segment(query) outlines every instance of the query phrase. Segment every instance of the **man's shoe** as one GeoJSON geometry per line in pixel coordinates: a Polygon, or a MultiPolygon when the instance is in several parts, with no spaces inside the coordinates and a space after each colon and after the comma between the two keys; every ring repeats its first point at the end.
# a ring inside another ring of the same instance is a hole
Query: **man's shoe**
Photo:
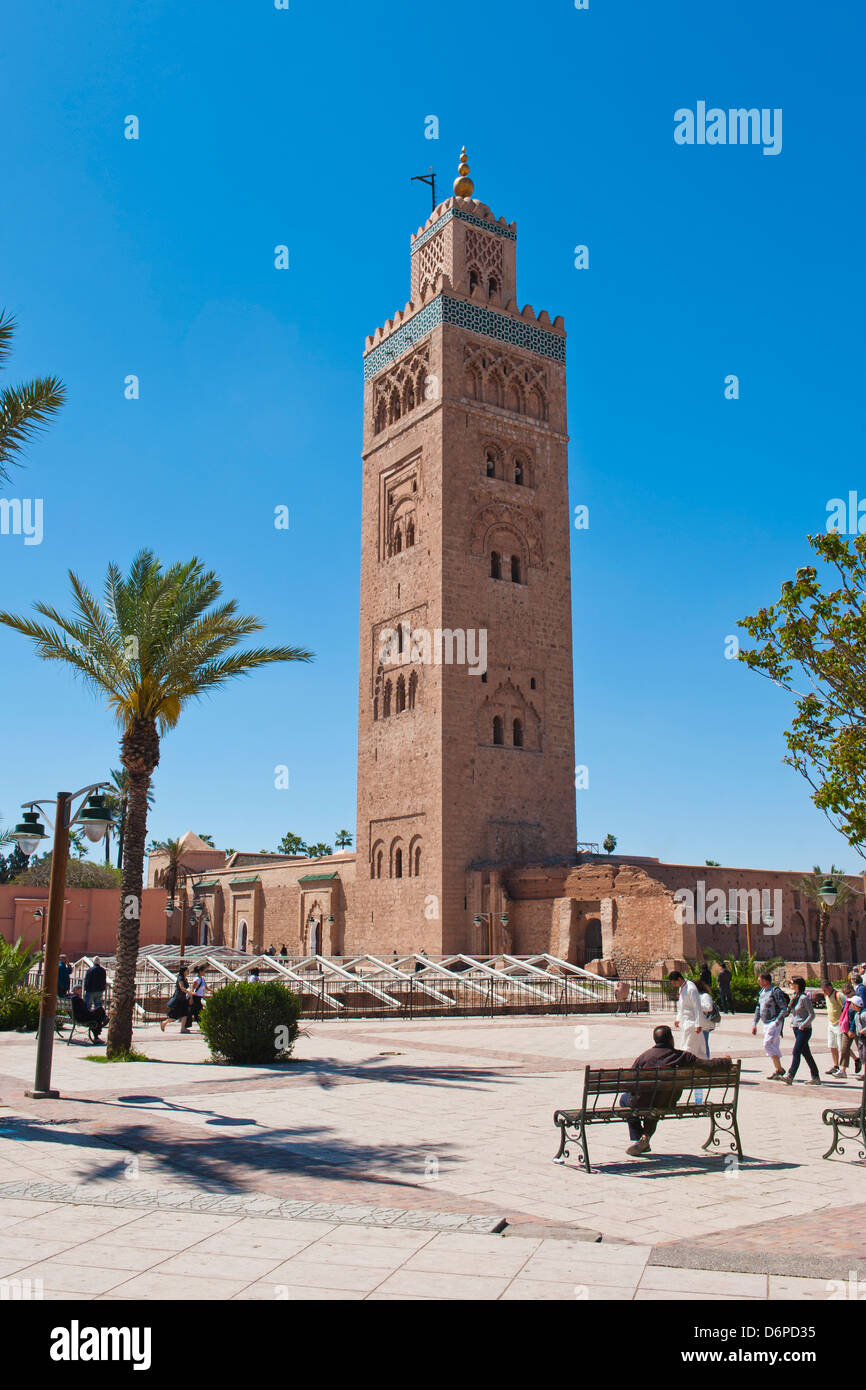
{"type": "Polygon", "coordinates": [[[838,1065],[835,1065],[827,1070],[825,1074],[833,1076],[837,1075],[839,1071],[838,1065]]]}
{"type": "Polygon", "coordinates": [[[860,1058],[856,1058],[854,1063],[855,1069],[855,1074],[859,1075],[862,1066],[862,1062],[860,1058]]]}
{"type": "Polygon", "coordinates": [[[783,1070],[778,1070],[768,1075],[768,1079],[772,1081],[777,1081],[784,1078],[785,1074],[783,1070]]]}
{"type": "Polygon", "coordinates": [[[627,1148],[626,1153],[631,1156],[638,1156],[649,1151],[650,1145],[649,1140],[643,1135],[639,1140],[627,1148]]]}
{"type": "Polygon", "coordinates": [[[839,1068],[837,1072],[837,1079],[845,1081],[847,1080],[847,1071],[841,1068],[839,1068]]]}
{"type": "Polygon", "coordinates": [[[810,1080],[807,1084],[814,1086],[821,1086],[822,1082],[820,1076],[815,1075],[810,1080]]]}
{"type": "Polygon", "coordinates": [[[793,1077],[788,1074],[784,1074],[784,1079],[785,1083],[789,1086],[793,1084],[793,1077]]]}

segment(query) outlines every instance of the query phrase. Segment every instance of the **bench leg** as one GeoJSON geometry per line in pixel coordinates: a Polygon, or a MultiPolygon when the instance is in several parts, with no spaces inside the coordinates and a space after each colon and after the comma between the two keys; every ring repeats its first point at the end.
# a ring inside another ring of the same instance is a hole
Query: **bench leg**
{"type": "Polygon", "coordinates": [[[570,1138],[581,1146],[578,1155],[578,1164],[588,1172],[592,1171],[588,1153],[585,1128],[578,1120],[573,1138],[567,1134],[566,1121],[557,1113],[554,1117],[554,1121],[560,1129],[560,1145],[553,1161],[562,1165],[571,1154],[566,1144],[570,1138]]]}
{"type": "Polygon", "coordinates": [[[723,1142],[719,1135],[727,1136],[730,1149],[736,1152],[741,1161],[743,1156],[737,1121],[736,1112],[730,1109],[711,1112],[711,1127],[709,1136],[706,1142],[702,1145],[702,1149],[706,1150],[712,1147],[719,1148],[723,1142]],[[720,1123],[720,1117],[724,1117],[725,1123],[720,1123]]]}
{"type": "MultiPolygon", "coordinates": [[[[857,1145],[858,1156],[861,1161],[866,1159],[866,1135],[861,1124],[852,1134],[840,1134],[840,1125],[846,1122],[841,1121],[829,1111],[825,1111],[822,1117],[824,1124],[833,1124],[833,1140],[829,1149],[822,1157],[826,1159],[837,1153],[841,1156],[845,1156],[846,1150],[840,1139],[844,1139],[848,1143],[853,1143],[857,1145]]],[[[849,1127],[853,1128],[854,1121],[848,1121],[849,1127]]]]}
{"type": "Polygon", "coordinates": [[[838,1124],[835,1119],[828,1119],[826,1112],[823,1118],[825,1124],[832,1124],[833,1130],[833,1138],[829,1149],[821,1157],[827,1159],[833,1155],[837,1150],[839,1135],[838,1124]]]}

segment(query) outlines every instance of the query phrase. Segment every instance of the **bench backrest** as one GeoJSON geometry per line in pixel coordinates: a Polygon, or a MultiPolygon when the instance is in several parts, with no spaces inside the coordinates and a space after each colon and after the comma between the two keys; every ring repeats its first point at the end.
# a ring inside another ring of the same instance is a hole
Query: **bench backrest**
{"type": "Polygon", "coordinates": [[[636,1108],[646,1109],[663,1108],[675,1103],[678,1109],[705,1104],[710,1100],[714,1105],[735,1104],[738,1092],[741,1062],[735,1061],[730,1066],[707,1071],[696,1065],[677,1068],[609,1068],[597,1069],[587,1066],[585,1070],[583,1109],[585,1114],[615,1106],[617,1095],[627,1093],[638,1096],[636,1108]]]}

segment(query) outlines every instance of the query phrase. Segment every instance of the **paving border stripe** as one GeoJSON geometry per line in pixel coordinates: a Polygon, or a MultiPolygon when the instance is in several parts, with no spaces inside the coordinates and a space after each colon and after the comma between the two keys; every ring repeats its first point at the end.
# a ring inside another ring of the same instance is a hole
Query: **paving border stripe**
{"type": "Polygon", "coordinates": [[[0,1183],[0,1198],[143,1210],[169,1210],[194,1213],[198,1212],[279,1219],[295,1219],[407,1229],[496,1234],[507,1225],[506,1217],[461,1213],[284,1199],[268,1194],[236,1194],[184,1188],[134,1189],[131,1184],[79,1185],[34,1181],[0,1183]]]}
{"type": "Polygon", "coordinates": [[[752,1273],[832,1281],[847,1280],[858,1265],[865,1271],[864,1261],[852,1256],[836,1256],[818,1255],[809,1250],[790,1251],[713,1249],[705,1246],[691,1248],[664,1246],[655,1246],[648,1259],[647,1267],[666,1267],[736,1273],[752,1273]]]}

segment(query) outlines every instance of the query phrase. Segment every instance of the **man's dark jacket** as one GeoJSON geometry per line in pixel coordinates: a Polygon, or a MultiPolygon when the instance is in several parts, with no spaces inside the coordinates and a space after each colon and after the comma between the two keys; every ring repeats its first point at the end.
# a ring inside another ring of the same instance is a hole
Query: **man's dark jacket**
{"type": "Polygon", "coordinates": [[[84,993],[98,993],[104,991],[106,987],[107,978],[105,969],[101,966],[94,965],[89,968],[85,975],[84,982],[84,993]]]}
{"type": "MultiPolygon", "coordinates": [[[[659,1068],[685,1068],[696,1067],[704,1071],[723,1070],[731,1065],[730,1058],[726,1057],[712,1059],[700,1058],[689,1052],[663,1046],[654,1046],[637,1057],[632,1065],[635,1070],[659,1068]]],[[[662,1109],[670,1108],[678,1102],[682,1094],[682,1086],[662,1086],[650,1081],[639,1086],[637,1094],[632,1092],[627,1103],[632,1108],[653,1106],[662,1109]]]]}

